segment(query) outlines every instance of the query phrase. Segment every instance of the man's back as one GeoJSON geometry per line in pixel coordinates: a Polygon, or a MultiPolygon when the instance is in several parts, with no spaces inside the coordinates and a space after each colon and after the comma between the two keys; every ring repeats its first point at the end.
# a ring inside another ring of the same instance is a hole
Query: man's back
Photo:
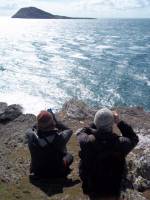
{"type": "Polygon", "coordinates": [[[87,179],[88,184],[86,185],[85,183],[85,192],[87,189],[87,193],[92,193],[99,194],[103,196],[105,196],[106,192],[108,196],[114,194],[119,194],[122,177],[125,171],[125,156],[120,152],[117,143],[118,145],[118,137],[115,135],[105,135],[104,133],[103,137],[96,139],[94,142],[90,143],[86,146],[86,145],[82,148],[81,149],[80,156],[81,160],[80,165],[80,176],[84,178],[83,179],[87,178],[88,180],[87,179]]]}
{"type": "Polygon", "coordinates": [[[63,157],[65,153],[62,149],[61,146],[62,142],[62,136],[57,134],[56,130],[51,133],[48,134],[44,137],[39,137],[36,132],[34,129],[34,131],[30,131],[30,133],[28,136],[28,143],[31,156],[31,172],[34,172],[35,174],[49,176],[53,177],[51,176],[61,175],[59,174],[64,172],[60,171],[63,169],[63,157]]]}
{"type": "Polygon", "coordinates": [[[125,167],[125,158],[127,154],[131,151],[138,142],[138,138],[131,127],[127,124],[125,122],[121,121],[118,126],[122,133],[122,137],[116,135],[111,132],[106,132],[102,130],[96,131],[93,134],[92,131],[94,129],[82,129],[77,135],[81,150],[80,153],[80,158],[81,158],[79,170],[80,172],[80,176],[83,182],[83,189],[84,193],[97,195],[101,197],[108,196],[112,197],[113,196],[119,196],[120,189],[123,176],[125,176],[126,172],[125,167]]]}
{"type": "Polygon", "coordinates": [[[26,136],[31,156],[31,167],[30,172],[37,176],[44,178],[52,178],[65,177],[69,171],[69,165],[72,163],[73,159],[72,155],[68,154],[66,146],[72,134],[72,130],[70,129],[62,123],[58,121],[55,117],[53,113],[50,113],[46,111],[41,111],[39,115],[37,117],[37,124],[33,126],[33,128],[28,129],[26,133],[26,136]]]}

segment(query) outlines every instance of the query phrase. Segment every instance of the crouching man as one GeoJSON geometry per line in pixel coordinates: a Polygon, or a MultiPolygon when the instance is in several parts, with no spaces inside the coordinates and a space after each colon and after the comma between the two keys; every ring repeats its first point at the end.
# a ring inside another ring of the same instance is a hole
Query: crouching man
{"type": "Polygon", "coordinates": [[[31,158],[30,173],[36,177],[43,178],[66,178],[69,173],[70,173],[70,168],[68,167],[72,164],[73,160],[73,156],[67,152],[67,150],[66,145],[70,138],[72,134],[72,130],[70,129],[62,123],[56,120],[55,116],[52,112],[42,111],[41,111],[37,117],[37,123],[32,129],[28,129],[26,133],[26,135],[30,152],[31,156],[31,158]]]}
{"type": "Polygon", "coordinates": [[[95,116],[94,122],[91,126],[81,129],[76,132],[78,141],[81,149],[79,155],[80,158],[79,173],[82,183],[83,192],[88,195],[89,195],[91,199],[105,199],[118,200],[120,195],[121,185],[122,180],[126,175],[126,167],[125,158],[130,151],[135,147],[138,142],[138,137],[133,130],[132,127],[123,121],[120,120],[118,114],[106,108],[105,108],[98,111],[95,116]],[[122,134],[122,136],[118,136],[117,134],[113,133],[113,124],[116,123],[122,134]]]}

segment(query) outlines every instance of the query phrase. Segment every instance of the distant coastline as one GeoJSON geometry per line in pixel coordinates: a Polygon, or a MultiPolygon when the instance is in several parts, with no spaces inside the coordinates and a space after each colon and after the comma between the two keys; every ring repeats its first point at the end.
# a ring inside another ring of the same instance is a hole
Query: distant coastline
{"type": "Polygon", "coordinates": [[[97,19],[95,18],[88,18],[82,17],[84,18],[80,17],[71,17],[58,15],[54,15],[50,13],[44,11],[38,8],[34,7],[25,7],[20,9],[11,17],[13,18],[17,18],[32,19],[97,19]]]}

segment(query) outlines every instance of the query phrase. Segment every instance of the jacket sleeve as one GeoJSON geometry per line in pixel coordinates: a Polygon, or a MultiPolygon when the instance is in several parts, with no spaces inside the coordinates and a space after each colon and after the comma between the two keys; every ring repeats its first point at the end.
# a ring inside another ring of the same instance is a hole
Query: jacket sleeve
{"type": "Polygon", "coordinates": [[[70,129],[65,125],[65,124],[60,121],[56,120],[56,127],[57,129],[62,131],[70,129]]]}
{"type": "Polygon", "coordinates": [[[25,144],[26,142],[29,146],[33,141],[33,130],[34,129],[30,128],[26,130],[25,135],[25,144]]]}
{"type": "Polygon", "coordinates": [[[61,140],[62,146],[65,146],[68,142],[72,135],[73,131],[70,129],[66,129],[68,130],[65,130],[59,133],[61,137],[61,140]]]}
{"type": "Polygon", "coordinates": [[[58,120],[56,116],[52,111],[51,109],[50,113],[52,114],[53,118],[56,123],[56,127],[59,131],[63,131],[69,129],[65,124],[58,120]]]}
{"type": "Polygon", "coordinates": [[[86,128],[80,128],[82,129],[78,129],[76,133],[77,137],[77,139],[81,147],[82,147],[89,144],[89,143],[93,143],[91,142],[95,141],[95,136],[90,133],[91,134],[87,133],[87,132],[86,128]]]}
{"type": "Polygon", "coordinates": [[[139,138],[138,137],[130,125],[129,125],[123,121],[120,121],[118,125],[118,127],[120,130],[122,134],[122,137],[119,137],[119,144],[121,152],[125,154],[126,155],[136,146],[139,141],[139,138]]]}

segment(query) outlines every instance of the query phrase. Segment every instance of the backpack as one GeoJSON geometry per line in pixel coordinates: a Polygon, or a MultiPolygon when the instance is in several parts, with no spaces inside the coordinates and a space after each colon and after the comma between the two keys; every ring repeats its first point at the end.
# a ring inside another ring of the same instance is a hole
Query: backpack
{"type": "Polygon", "coordinates": [[[43,176],[50,177],[58,177],[62,176],[64,172],[63,159],[63,153],[56,144],[59,139],[59,135],[57,133],[53,135],[47,136],[49,137],[39,138],[36,132],[34,130],[34,132],[32,135],[32,141],[29,145],[29,148],[31,156],[31,172],[34,172],[32,173],[45,177],[43,176]]]}

